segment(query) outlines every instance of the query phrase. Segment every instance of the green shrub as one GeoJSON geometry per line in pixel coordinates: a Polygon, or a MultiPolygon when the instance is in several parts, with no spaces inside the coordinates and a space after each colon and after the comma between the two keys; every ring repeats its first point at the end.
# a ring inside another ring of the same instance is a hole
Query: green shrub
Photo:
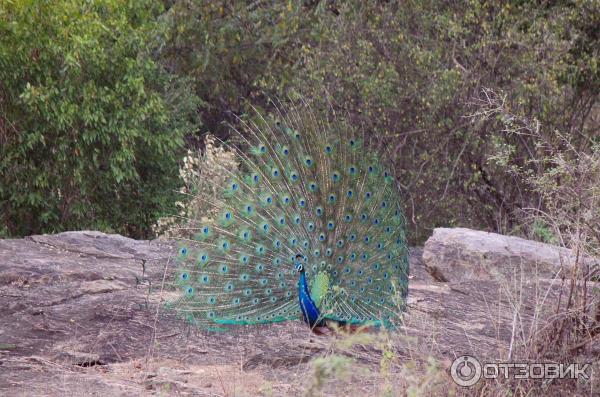
{"type": "Polygon", "coordinates": [[[163,10],[161,1],[145,0],[126,2],[114,0],[45,2],[21,0],[0,2],[0,231],[5,234],[17,235],[73,229],[91,228],[143,237],[159,215],[173,211],[174,191],[179,184],[177,158],[183,145],[183,134],[191,129],[192,116],[197,103],[184,82],[168,74],[151,57],[152,40],[159,36],[156,19],[163,10]]]}

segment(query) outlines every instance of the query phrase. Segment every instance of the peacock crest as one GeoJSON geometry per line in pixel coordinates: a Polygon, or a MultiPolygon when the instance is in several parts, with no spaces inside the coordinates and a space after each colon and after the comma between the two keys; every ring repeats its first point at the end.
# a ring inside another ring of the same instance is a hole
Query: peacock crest
{"type": "Polygon", "coordinates": [[[299,273],[296,264],[301,261],[302,274],[309,291],[309,300],[318,310],[319,318],[353,324],[371,323],[392,328],[398,323],[405,305],[408,289],[408,253],[404,221],[394,176],[384,165],[381,153],[375,150],[357,129],[313,112],[306,103],[284,109],[279,105],[274,117],[266,117],[257,112],[253,120],[240,121],[241,129],[234,129],[232,143],[226,145],[235,155],[237,167],[223,167],[217,186],[212,186],[213,195],[201,189],[192,192],[193,199],[205,202],[210,209],[210,217],[188,223],[189,238],[180,239],[175,283],[181,294],[167,305],[192,323],[208,329],[222,329],[226,326],[270,323],[301,318],[304,308],[299,291],[299,273]]]}

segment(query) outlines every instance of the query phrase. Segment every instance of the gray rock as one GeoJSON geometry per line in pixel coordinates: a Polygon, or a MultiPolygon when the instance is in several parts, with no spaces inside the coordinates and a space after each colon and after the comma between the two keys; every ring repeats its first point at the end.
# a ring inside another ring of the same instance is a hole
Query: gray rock
{"type": "MultiPolygon", "coordinates": [[[[261,395],[265,389],[274,395],[302,395],[307,386],[304,374],[312,375],[311,360],[316,357],[343,354],[371,370],[370,375],[346,384],[333,383],[332,395],[349,394],[359,388],[366,394],[379,394],[382,380],[378,376],[382,361],[382,343],[365,345],[361,342],[352,347],[338,347],[335,336],[314,336],[299,320],[267,326],[240,327],[231,333],[205,333],[177,320],[163,309],[162,302],[167,291],[162,288],[163,279],[170,279],[174,269],[169,257],[177,250],[169,241],[136,241],[117,235],[84,231],[0,241],[0,395],[101,395],[122,396],[156,394],[167,395],[261,395]]],[[[408,310],[402,330],[391,335],[389,345],[397,358],[390,362],[393,382],[404,380],[402,365],[408,361],[427,364],[429,356],[447,362],[466,352],[481,358],[505,358],[515,335],[528,336],[540,308],[533,302],[537,289],[530,285],[513,292],[501,289],[498,281],[488,276],[475,279],[457,275],[471,271],[466,265],[489,253],[495,253],[489,264],[503,265],[502,259],[515,258],[526,251],[527,243],[506,238],[506,248],[497,240],[492,244],[478,234],[460,230],[461,236],[477,236],[472,244],[489,247],[452,261],[452,257],[467,253],[461,240],[436,242],[440,234],[439,230],[426,248],[427,260],[441,252],[447,259],[435,264],[448,265],[450,280],[463,279],[458,283],[440,283],[430,276],[421,258],[421,248],[411,248],[411,276],[408,310]],[[511,292],[525,304],[516,307],[511,292]],[[500,248],[514,254],[498,254],[500,248]],[[515,332],[515,309],[519,314],[515,332]]],[[[551,305],[560,290],[553,286],[544,298],[551,305]]],[[[543,282],[536,287],[548,288],[543,282]]]]}
{"type": "Polygon", "coordinates": [[[600,260],[582,256],[578,257],[570,250],[552,245],[520,238],[462,228],[437,228],[426,242],[423,252],[423,260],[430,273],[442,273],[446,281],[457,281],[475,279],[483,280],[504,279],[520,279],[523,273],[528,279],[533,277],[550,279],[563,276],[572,268],[577,258],[582,268],[586,273],[597,266],[600,260]]]}

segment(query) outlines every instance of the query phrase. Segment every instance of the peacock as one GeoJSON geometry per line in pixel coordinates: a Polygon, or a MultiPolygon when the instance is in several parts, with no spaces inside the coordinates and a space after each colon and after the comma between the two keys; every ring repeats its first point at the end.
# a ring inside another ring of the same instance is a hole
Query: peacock
{"type": "Polygon", "coordinates": [[[286,106],[273,102],[274,111],[264,116],[257,109],[253,119],[240,119],[237,128],[232,127],[232,137],[226,145],[235,154],[236,166],[234,170],[223,169],[214,195],[198,192],[191,194],[211,207],[212,218],[193,222],[188,226],[190,238],[179,239],[174,282],[178,296],[167,305],[191,323],[209,330],[226,330],[235,325],[266,324],[302,318],[312,329],[333,323],[353,326],[366,324],[376,327],[397,328],[406,305],[409,269],[405,219],[401,208],[395,176],[385,165],[384,156],[356,127],[315,111],[305,102],[286,106]]]}

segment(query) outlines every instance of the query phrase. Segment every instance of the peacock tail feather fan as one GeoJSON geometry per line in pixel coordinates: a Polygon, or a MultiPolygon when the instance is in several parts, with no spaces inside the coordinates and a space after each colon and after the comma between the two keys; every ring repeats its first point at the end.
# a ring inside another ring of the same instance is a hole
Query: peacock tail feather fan
{"type": "Polygon", "coordinates": [[[281,110],[281,104],[273,117],[263,117],[258,111],[254,121],[240,121],[241,128],[234,130],[236,146],[230,145],[240,165],[234,170],[224,170],[225,182],[218,185],[216,196],[194,197],[206,201],[215,216],[205,222],[194,222],[189,228],[191,239],[180,239],[175,283],[181,294],[168,305],[192,323],[208,329],[224,330],[223,326],[270,323],[300,318],[301,310],[298,300],[298,273],[294,265],[298,253],[302,256],[311,297],[323,318],[348,323],[372,323],[389,327],[397,325],[405,305],[408,291],[408,252],[404,220],[393,173],[383,165],[381,153],[374,151],[363,133],[356,133],[356,128],[320,117],[305,103],[281,110]]]}

